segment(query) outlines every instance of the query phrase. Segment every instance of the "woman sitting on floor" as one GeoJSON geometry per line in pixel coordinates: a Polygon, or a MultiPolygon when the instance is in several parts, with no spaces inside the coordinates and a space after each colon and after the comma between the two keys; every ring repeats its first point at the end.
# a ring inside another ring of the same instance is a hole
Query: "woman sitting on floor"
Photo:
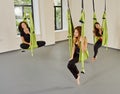
{"type": "MultiPolygon", "coordinates": [[[[26,22],[22,21],[19,25],[18,29],[19,29],[20,34],[22,42],[20,46],[22,49],[28,49],[30,46],[31,45],[30,40],[30,28],[26,22]]],[[[44,41],[37,41],[38,48],[39,47],[41,47],[45,45],[47,43],[44,41]]]]}

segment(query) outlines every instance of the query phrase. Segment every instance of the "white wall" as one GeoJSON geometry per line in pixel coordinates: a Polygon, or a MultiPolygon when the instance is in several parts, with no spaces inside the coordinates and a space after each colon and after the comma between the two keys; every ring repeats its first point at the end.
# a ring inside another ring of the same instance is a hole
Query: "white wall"
{"type": "MultiPolygon", "coordinates": [[[[40,35],[37,35],[37,40],[42,39],[40,40],[45,40],[47,43],[47,45],[55,44],[56,41],[66,40],[67,38],[67,28],[66,13],[65,15],[66,11],[67,10],[63,9],[64,18],[64,29],[60,32],[55,32],[54,27],[54,5],[53,0],[38,0],[38,6],[39,8],[37,16],[40,16],[36,18],[39,18],[38,22],[39,24],[38,26],[40,30],[40,35]]],[[[14,8],[14,1],[12,0],[0,0],[3,3],[0,3],[0,29],[1,27],[0,34],[0,53],[3,52],[19,49],[20,49],[19,45],[21,42],[19,37],[17,36],[15,19],[14,8]]],[[[109,36],[109,47],[120,49],[120,20],[120,8],[119,3],[120,5],[120,0],[116,0],[116,2],[112,0],[107,0],[107,16],[108,20],[109,36]]],[[[86,20],[86,35],[88,39],[89,43],[93,43],[92,36],[92,4],[91,0],[84,0],[85,2],[86,20]]],[[[75,26],[80,25],[79,21],[81,9],[81,0],[70,0],[70,4],[74,23],[75,26]]],[[[95,0],[96,4],[97,15],[99,19],[100,22],[102,22],[102,16],[104,3],[103,1],[105,0],[95,0]]],[[[67,9],[66,4],[66,0],[62,0],[65,2],[64,5],[67,9]]]]}
{"type": "Polygon", "coordinates": [[[55,42],[66,40],[67,40],[68,32],[67,30],[60,30],[56,32],[55,33],[55,42]]]}
{"type": "Polygon", "coordinates": [[[39,0],[39,8],[40,22],[40,27],[42,28],[40,28],[42,39],[46,41],[47,45],[54,44],[55,43],[55,39],[54,24],[54,11],[53,2],[54,4],[53,0],[39,0]]]}
{"type": "Polygon", "coordinates": [[[39,7],[38,0],[33,0],[33,5],[34,17],[35,30],[35,32],[38,36],[40,33],[40,22],[39,11],[39,7]]]}
{"type": "Polygon", "coordinates": [[[16,24],[15,21],[14,11],[14,7],[13,3],[14,5],[14,0],[0,0],[0,2],[3,2],[1,3],[0,4],[0,52],[3,52],[17,49],[18,47],[16,39],[17,37],[16,27],[15,24],[16,24]]]}
{"type": "Polygon", "coordinates": [[[39,11],[40,15],[39,13],[40,17],[40,31],[42,32],[41,36],[44,41],[45,39],[48,45],[53,44],[58,41],[68,40],[67,39],[68,34],[67,30],[68,26],[67,25],[67,14],[66,16],[67,8],[67,0],[63,0],[62,4],[63,2],[63,29],[61,30],[54,30],[54,0],[39,0],[39,11]]]}
{"type": "MultiPolygon", "coordinates": [[[[107,0],[107,15],[108,25],[109,35],[109,39],[108,46],[112,48],[120,49],[120,20],[119,22],[120,18],[120,8],[119,3],[120,5],[120,0],[107,0]]],[[[92,12],[93,14],[92,9],[92,0],[83,0],[85,1],[85,5],[86,19],[86,35],[88,39],[89,43],[93,43],[92,30],[93,30],[92,27],[92,12]]],[[[81,0],[71,0],[71,7],[72,15],[75,27],[76,26],[81,24],[78,22],[80,17],[81,5],[81,0]]],[[[104,8],[104,0],[95,0],[96,6],[96,12],[98,19],[98,20],[101,24],[102,20],[102,16],[104,8]]]]}

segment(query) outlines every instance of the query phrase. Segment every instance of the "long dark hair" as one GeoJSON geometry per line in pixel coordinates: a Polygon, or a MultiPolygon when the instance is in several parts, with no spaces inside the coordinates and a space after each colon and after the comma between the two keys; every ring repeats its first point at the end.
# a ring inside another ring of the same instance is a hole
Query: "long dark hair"
{"type": "Polygon", "coordinates": [[[100,24],[101,23],[97,22],[94,24],[94,28],[93,32],[96,36],[100,36],[99,30],[100,29],[96,28],[97,23],[99,26],[100,24]]]}
{"type": "Polygon", "coordinates": [[[30,28],[26,22],[24,21],[20,22],[20,23],[18,27],[20,33],[23,32],[22,23],[26,24],[27,28],[30,30],[30,28]]]}

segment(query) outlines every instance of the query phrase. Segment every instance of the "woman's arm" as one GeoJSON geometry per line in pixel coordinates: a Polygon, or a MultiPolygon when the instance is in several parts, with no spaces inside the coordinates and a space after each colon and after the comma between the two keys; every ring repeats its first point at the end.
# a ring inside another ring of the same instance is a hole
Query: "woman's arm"
{"type": "Polygon", "coordinates": [[[94,29],[93,32],[93,36],[96,37],[96,34],[94,29]]]}
{"type": "Polygon", "coordinates": [[[102,39],[103,32],[102,29],[103,28],[99,29],[99,34],[101,35],[100,39],[102,39]]]}
{"type": "Polygon", "coordinates": [[[26,42],[23,36],[21,36],[22,43],[24,43],[30,45],[30,43],[26,42]]]}
{"type": "Polygon", "coordinates": [[[75,45],[73,45],[72,50],[72,52],[70,60],[73,59],[74,54],[75,50],[75,45]]]}
{"type": "Polygon", "coordinates": [[[73,45],[72,50],[72,55],[71,57],[72,59],[75,51],[75,45],[73,45]]]}
{"type": "Polygon", "coordinates": [[[101,36],[103,32],[102,29],[99,29],[99,33],[101,36]]]}

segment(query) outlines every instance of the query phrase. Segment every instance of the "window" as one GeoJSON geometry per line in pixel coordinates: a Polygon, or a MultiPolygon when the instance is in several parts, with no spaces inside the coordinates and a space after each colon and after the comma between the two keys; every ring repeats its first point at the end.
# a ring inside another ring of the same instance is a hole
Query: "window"
{"type": "Polygon", "coordinates": [[[63,29],[63,24],[62,19],[63,21],[62,16],[62,0],[54,0],[54,9],[55,17],[54,15],[55,19],[54,17],[55,21],[55,30],[59,30],[63,29]]]}
{"type": "MultiPolygon", "coordinates": [[[[14,4],[15,8],[14,7],[16,21],[16,27],[18,28],[19,23],[22,21],[23,21],[24,12],[25,13],[33,13],[33,4],[32,0],[14,0],[14,4]]],[[[16,30],[18,31],[18,29],[16,30]]],[[[19,34],[20,33],[18,33],[18,34],[19,34]]]]}

